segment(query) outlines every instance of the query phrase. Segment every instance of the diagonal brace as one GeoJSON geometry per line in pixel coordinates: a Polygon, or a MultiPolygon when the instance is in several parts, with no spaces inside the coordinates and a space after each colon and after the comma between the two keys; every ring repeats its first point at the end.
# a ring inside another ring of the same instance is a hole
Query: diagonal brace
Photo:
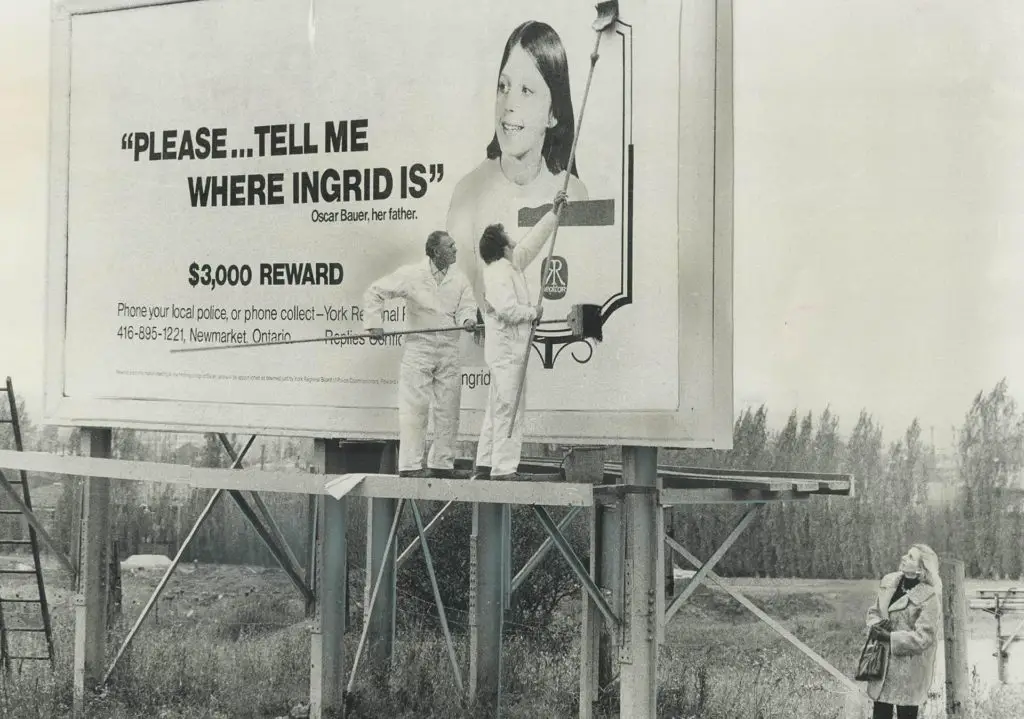
{"type": "MultiPolygon", "coordinates": [[[[190,544],[209,515],[225,490],[217,488],[194,523],[192,528],[178,549],[175,557],[168,567],[118,651],[113,661],[100,682],[100,687],[105,686],[114,670],[162,592],[190,544]]],[[[239,453],[232,457],[231,469],[240,468],[244,457],[255,439],[254,434],[239,453]]]]}
{"type": "Polygon", "coordinates": [[[228,490],[230,495],[271,553],[301,594],[308,605],[312,605],[314,598],[310,589],[296,567],[291,564],[272,536],[243,495],[240,490],[228,490]]]}
{"type": "MultiPolygon", "coordinates": [[[[777,621],[771,617],[741,593],[727,585],[721,578],[712,571],[707,571],[707,579],[715,584],[758,618],[809,658],[851,690],[858,693],[863,693],[863,687],[854,682],[825,659],[787,630],[777,621]]],[[[673,550],[695,567],[699,567],[701,563],[698,559],[675,540],[666,536],[665,541],[668,547],[673,550]]]]}
{"type": "Polygon", "coordinates": [[[448,510],[455,502],[455,500],[449,500],[439,511],[435,513],[423,529],[422,536],[418,536],[412,539],[407,547],[399,556],[396,561],[396,571],[400,569],[403,565],[419,547],[422,542],[431,534],[435,526],[441,521],[448,510]]]}
{"type": "MultiPolygon", "coordinates": [[[[282,549],[295,570],[301,573],[300,564],[280,529],[262,498],[257,492],[252,491],[252,497],[255,507],[271,533],[282,549]]],[[[233,463],[238,459],[237,455],[226,435],[222,433],[218,433],[219,440],[233,463]]],[[[246,452],[255,439],[255,435],[252,435],[246,446],[246,452]]]]}
{"type": "Polygon", "coordinates": [[[700,585],[751,522],[756,512],[763,505],[759,503],[753,505],[748,509],[732,531],[709,559],[702,565],[680,593],[672,602],[666,611],[665,622],[668,623],[700,585]]]}
{"type": "Polygon", "coordinates": [[[217,488],[194,523],[192,528],[180,546],[173,560],[166,570],[134,624],[127,635],[99,684],[100,688],[106,685],[118,663],[124,654],[176,569],[195,536],[225,490],[217,488]]]}
{"type": "MultiPolygon", "coordinates": [[[[383,581],[387,562],[382,562],[376,576],[368,604],[363,610],[363,627],[354,658],[345,692],[352,693],[358,667],[365,645],[370,625],[370,617],[383,581]]],[[[383,556],[387,557],[390,553],[397,536],[397,531],[406,499],[401,497],[398,501],[393,520],[384,549],[383,556]]]]}
{"type": "MultiPolygon", "coordinates": [[[[524,582],[528,576],[543,560],[554,545],[552,538],[548,537],[514,577],[511,582],[510,589],[510,593],[514,593],[524,582]]],[[[582,507],[571,507],[567,513],[558,523],[557,527],[560,532],[564,532],[566,528],[581,511],[582,507]]]]}
{"type": "Polygon", "coordinates": [[[6,492],[32,528],[36,531],[37,535],[56,557],[62,566],[70,575],[73,581],[77,581],[77,571],[69,559],[62,551],[57,543],[49,534],[31,509],[26,505],[13,486],[6,478],[2,471],[0,471],[0,485],[6,492]]]}
{"type": "Polygon", "coordinates": [[[462,676],[449,627],[444,606],[438,585],[432,558],[427,541],[421,515],[415,500],[410,500],[412,510],[417,529],[418,536],[421,540],[425,562],[445,640],[446,646],[457,687],[460,694],[464,692],[462,676]]]}
{"type": "Polygon", "coordinates": [[[560,531],[544,507],[537,505],[531,505],[541,523],[581,583],[585,590],[607,621],[611,631],[618,631],[620,627],[620,620],[615,615],[599,587],[595,583],[590,574],[560,531]]]}
{"type": "MultiPolygon", "coordinates": [[[[422,540],[429,536],[432,532],[434,528],[444,517],[456,500],[449,500],[430,520],[424,528],[423,537],[418,536],[413,538],[407,547],[401,553],[398,557],[395,564],[397,572],[411,556],[419,546],[422,540]]],[[[474,481],[476,475],[472,475],[468,481],[474,481]]]]}
{"type": "Polygon", "coordinates": [[[1007,636],[1001,647],[1000,651],[1005,653],[1013,642],[1018,640],[1021,630],[1024,629],[1024,619],[1020,622],[1010,635],[1007,636]]]}

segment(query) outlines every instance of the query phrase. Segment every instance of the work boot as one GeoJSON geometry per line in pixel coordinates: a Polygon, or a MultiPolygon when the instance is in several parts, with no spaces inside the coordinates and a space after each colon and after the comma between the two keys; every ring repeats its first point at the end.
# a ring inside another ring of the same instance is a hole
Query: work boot
{"type": "Polygon", "coordinates": [[[430,468],[428,471],[428,476],[432,478],[455,479],[456,477],[454,470],[450,469],[430,468]]]}
{"type": "Polygon", "coordinates": [[[476,467],[473,473],[470,478],[473,479],[490,479],[490,475],[491,469],[489,466],[481,466],[476,467]]]}
{"type": "Polygon", "coordinates": [[[403,470],[399,471],[398,476],[402,478],[428,478],[430,475],[426,470],[422,469],[416,470],[403,470]]]}

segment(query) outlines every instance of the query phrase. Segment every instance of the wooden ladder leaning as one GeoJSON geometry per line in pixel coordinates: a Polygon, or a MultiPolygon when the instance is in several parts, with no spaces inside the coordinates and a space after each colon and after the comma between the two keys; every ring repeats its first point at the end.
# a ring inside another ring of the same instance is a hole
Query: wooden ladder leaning
{"type": "MultiPolygon", "coordinates": [[[[26,520],[23,512],[11,501],[10,492],[17,492],[16,487],[20,484],[21,502],[32,512],[32,505],[26,472],[21,470],[17,479],[2,478],[3,488],[0,492],[0,552],[8,552],[12,549],[28,547],[31,552],[32,568],[19,567],[11,568],[0,568],[0,578],[6,579],[11,575],[35,575],[36,592],[32,592],[30,584],[28,593],[36,595],[25,597],[26,586],[20,585],[15,588],[0,585],[0,662],[6,675],[10,673],[13,662],[17,661],[19,674],[25,661],[48,661],[52,669],[54,656],[51,622],[40,558],[39,544],[35,530],[26,520]],[[21,537],[11,537],[17,524],[6,519],[13,515],[21,515],[21,537]]],[[[15,451],[24,451],[16,399],[11,378],[7,376],[5,385],[0,391],[6,393],[9,412],[5,413],[0,403],[0,436],[5,435],[2,425],[10,424],[15,451]]]]}

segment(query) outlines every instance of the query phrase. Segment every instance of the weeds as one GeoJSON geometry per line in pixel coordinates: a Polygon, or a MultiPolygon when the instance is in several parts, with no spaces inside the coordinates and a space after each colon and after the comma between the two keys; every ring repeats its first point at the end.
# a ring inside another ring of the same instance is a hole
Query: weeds
{"type": "MultiPolygon", "coordinates": [[[[255,572],[246,568],[203,568],[176,576],[161,606],[159,620],[149,618],[114,672],[106,695],[92,698],[91,716],[100,719],[270,719],[287,716],[292,708],[309,700],[309,629],[302,603],[280,572],[255,572]]],[[[659,719],[791,719],[798,716],[842,718],[844,695],[835,682],[761,624],[739,619],[726,596],[701,588],[669,628],[659,663],[659,719]]],[[[375,673],[361,664],[349,705],[349,719],[443,717],[475,719],[481,711],[465,702],[455,681],[444,640],[433,618],[433,606],[399,601],[400,628],[395,642],[392,673],[375,673]]],[[[579,674],[578,600],[568,602],[546,626],[519,626],[506,634],[503,656],[502,715],[511,719],[570,717],[578,714],[579,674]]],[[[827,658],[844,669],[860,644],[860,624],[849,619],[848,608],[861,606],[865,586],[845,582],[826,593],[760,589],[757,602],[779,616],[827,658]]],[[[51,719],[70,716],[71,688],[72,615],[66,602],[54,602],[56,670],[53,674],[28,668],[0,681],[0,718],[51,719]]],[[[126,615],[110,632],[107,662],[111,661],[157,578],[143,574],[124,576],[126,615]]],[[[991,692],[975,687],[971,719],[1014,719],[1024,715],[1024,695],[1009,690],[991,692]]],[[[468,689],[468,641],[464,616],[450,616],[464,688],[468,689]]],[[[618,684],[614,680],[597,715],[619,717],[618,684]]],[[[350,627],[345,682],[360,628],[357,615],[350,627]]],[[[931,701],[922,717],[938,719],[942,707],[931,701]]]]}

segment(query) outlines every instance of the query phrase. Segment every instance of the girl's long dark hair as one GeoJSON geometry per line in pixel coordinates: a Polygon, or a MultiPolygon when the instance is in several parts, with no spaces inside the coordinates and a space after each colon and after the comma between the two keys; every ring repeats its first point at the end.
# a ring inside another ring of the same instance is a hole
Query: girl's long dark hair
{"type": "MultiPolygon", "coordinates": [[[[547,129],[542,154],[549,172],[556,175],[566,169],[574,140],[575,122],[571,95],[567,56],[561,40],[556,31],[546,23],[535,21],[527,21],[515,29],[507,40],[499,67],[499,75],[503,71],[513,48],[519,45],[532,57],[551,94],[551,112],[556,121],[555,127],[547,129]]],[[[495,159],[502,155],[496,132],[486,149],[487,159],[495,159]]],[[[578,177],[575,159],[570,173],[578,177]]]]}

